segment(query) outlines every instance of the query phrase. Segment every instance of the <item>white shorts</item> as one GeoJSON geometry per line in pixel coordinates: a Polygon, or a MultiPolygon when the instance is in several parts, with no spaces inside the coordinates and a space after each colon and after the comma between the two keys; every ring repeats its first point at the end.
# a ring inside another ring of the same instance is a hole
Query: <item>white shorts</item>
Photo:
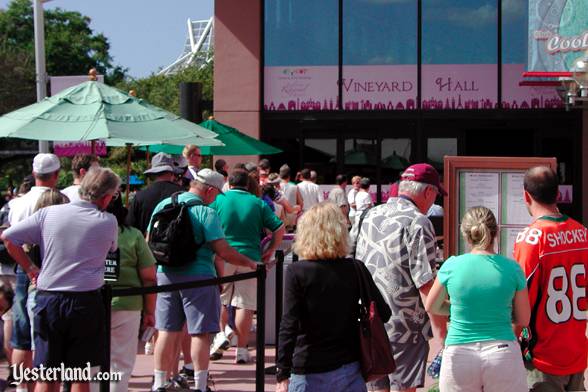
{"type": "MultiPolygon", "coordinates": [[[[251,310],[256,310],[257,298],[257,288],[256,279],[249,279],[227,283],[223,285],[223,289],[221,295],[221,300],[223,305],[230,305],[236,308],[251,310]]],[[[224,272],[224,276],[229,276],[256,271],[246,267],[238,266],[225,262],[224,272]]]]}
{"type": "Polygon", "coordinates": [[[457,345],[450,345],[445,347],[442,356],[439,387],[441,392],[478,392],[482,390],[486,392],[528,392],[526,373],[519,345],[516,341],[495,340],[457,345]]]}

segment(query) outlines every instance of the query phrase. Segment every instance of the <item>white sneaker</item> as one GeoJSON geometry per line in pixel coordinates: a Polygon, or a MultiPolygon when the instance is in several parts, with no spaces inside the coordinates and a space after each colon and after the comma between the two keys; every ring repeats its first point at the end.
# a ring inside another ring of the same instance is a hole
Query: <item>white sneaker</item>
{"type": "Polygon", "coordinates": [[[235,362],[237,364],[246,364],[250,362],[251,362],[251,357],[249,352],[247,348],[236,347],[236,351],[235,362]]]}
{"type": "Polygon", "coordinates": [[[224,351],[228,349],[230,344],[229,340],[227,338],[224,333],[225,332],[220,332],[215,335],[213,342],[210,348],[210,355],[211,355],[220,350],[220,351],[224,351]]]}

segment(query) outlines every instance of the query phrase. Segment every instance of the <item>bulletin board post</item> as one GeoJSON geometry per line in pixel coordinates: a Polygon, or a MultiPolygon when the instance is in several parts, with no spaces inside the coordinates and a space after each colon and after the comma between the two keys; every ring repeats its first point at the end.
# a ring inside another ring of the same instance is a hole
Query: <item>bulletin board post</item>
{"type": "Polygon", "coordinates": [[[492,210],[496,217],[499,229],[496,245],[496,251],[508,257],[513,257],[510,253],[517,233],[532,221],[524,203],[523,178],[526,171],[530,168],[537,166],[547,166],[557,171],[557,162],[555,158],[524,157],[486,157],[444,156],[444,185],[449,195],[445,198],[444,205],[445,214],[444,225],[444,255],[446,260],[449,256],[460,254],[467,251],[459,230],[461,219],[466,210],[475,206],[484,206],[492,210]]]}

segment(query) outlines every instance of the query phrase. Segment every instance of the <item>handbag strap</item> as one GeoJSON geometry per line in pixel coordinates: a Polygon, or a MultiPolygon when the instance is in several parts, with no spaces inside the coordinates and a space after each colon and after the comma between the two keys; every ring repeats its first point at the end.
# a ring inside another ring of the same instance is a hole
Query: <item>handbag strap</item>
{"type": "Polygon", "coordinates": [[[367,307],[371,301],[371,296],[369,292],[369,286],[367,281],[367,277],[365,274],[365,270],[359,265],[360,261],[353,259],[352,261],[356,274],[358,282],[358,286],[360,294],[362,305],[367,307]]]}

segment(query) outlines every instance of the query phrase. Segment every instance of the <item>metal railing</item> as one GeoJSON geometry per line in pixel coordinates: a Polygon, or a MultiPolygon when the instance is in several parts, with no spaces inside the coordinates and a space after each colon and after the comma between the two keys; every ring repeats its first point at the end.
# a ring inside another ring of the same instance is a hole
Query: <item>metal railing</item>
{"type": "MultiPolygon", "coordinates": [[[[150,294],[216,285],[250,279],[257,279],[257,309],[256,350],[255,392],[263,392],[265,385],[265,377],[264,373],[265,365],[265,309],[266,289],[265,284],[267,273],[265,265],[258,265],[256,271],[224,277],[209,279],[166,285],[134,288],[114,289],[109,285],[104,285],[103,295],[106,308],[106,345],[105,360],[101,370],[104,372],[110,372],[110,335],[111,313],[111,305],[113,297],[150,294]]],[[[283,251],[280,256],[276,253],[276,263],[279,269],[280,273],[278,280],[282,280],[281,272],[283,267],[283,251]]],[[[102,380],[100,388],[101,392],[108,392],[110,389],[110,382],[102,380]]],[[[282,300],[280,291],[280,297],[276,298],[277,302],[275,307],[280,309],[279,314],[276,311],[276,321],[281,315],[282,300]]],[[[279,332],[279,328],[276,328],[276,337],[279,332]]]]}

